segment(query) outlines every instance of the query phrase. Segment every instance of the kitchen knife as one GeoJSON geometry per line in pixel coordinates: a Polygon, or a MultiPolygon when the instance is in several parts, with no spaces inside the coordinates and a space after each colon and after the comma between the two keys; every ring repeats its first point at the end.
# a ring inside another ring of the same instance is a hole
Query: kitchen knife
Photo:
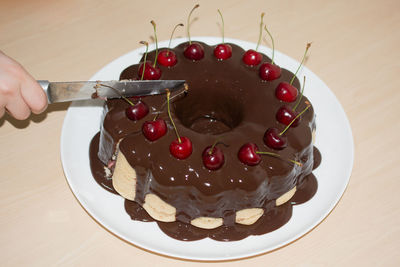
{"type": "Polygon", "coordinates": [[[46,80],[40,80],[38,82],[46,92],[48,99],[48,103],[82,100],[98,98],[104,99],[137,96],[144,96],[165,93],[167,88],[171,91],[177,90],[183,86],[186,80],[149,80],[141,81],[133,80],[111,81],[88,81],[66,82],[50,82],[46,80]]]}

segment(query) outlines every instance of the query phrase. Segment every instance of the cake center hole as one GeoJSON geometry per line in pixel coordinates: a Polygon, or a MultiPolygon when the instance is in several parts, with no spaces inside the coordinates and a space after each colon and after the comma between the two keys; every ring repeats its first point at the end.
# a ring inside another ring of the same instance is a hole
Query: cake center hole
{"type": "Polygon", "coordinates": [[[210,94],[192,95],[189,93],[186,97],[174,103],[176,116],[184,126],[194,131],[199,133],[216,135],[231,131],[233,129],[242,121],[242,110],[240,104],[231,97],[224,95],[214,93],[210,94]]]}
{"type": "Polygon", "coordinates": [[[212,117],[213,116],[205,115],[204,117],[200,117],[194,120],[190,126],[188,127],[195,131],[200,133],[209,134],[219,134],[227,132],[233,129],[232,128],[232,127],[226,124],[222,121],[212,117]]]}

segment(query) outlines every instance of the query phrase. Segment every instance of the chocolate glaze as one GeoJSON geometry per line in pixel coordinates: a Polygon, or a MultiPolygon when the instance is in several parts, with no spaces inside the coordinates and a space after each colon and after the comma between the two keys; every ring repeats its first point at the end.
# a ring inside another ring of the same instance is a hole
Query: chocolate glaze
{"type": "Polygon", "coordinates": [[[90,162],[90,166],[92,173],[93,176],[98,184],[108,191],[113,193],[118,194],[114,188],[112,184],[112,180],[111,178],[106,176],[105,173],[105,165],[99,159],[97,155],[98,155],[99,149],[99,141],[100,133],[97,133],[92,140],[90,144],[89,151],[90,162]]]}
{"type": "Polygon", "coordinates": [[[248,226],[244,225],[236,224],[229,226],[224,225],[210,230],[200,229],[192,225],[180,222],[167,223],[161,222],[157,222],[161,230],[168,235],[173,238],[185,241],[192,241],[202,239],[208,237],[220,241],[235,241],[240,240],[250,235],[261,235],[276,230],[288,222],[292,214],[292,207],[289,202],[277,207],[272,207],[257,221],[253,224],[248,226]]]}
{"type": "MultiPolygon", "coordinates": [[[[184,241],[192,241],[202,239],[207,237],[221,241],[231,241],[240,240],[250,235],[262,235],[277,229],[285,224],[291,218],[293,205],[300,204],[305,202],[312,198],[317,190],[317,181],[314,175],[310,174],[303,179],[301,183],[297,185],[297,191],[290,201],[279,207],[271,206],[265,209],[269,210],[254,224],[247,226],[233,223],[235,218],[233,211],[225,213],[225,220],[230,220],[229,226],[222,226],[216,229],[208,230],[197,228],[188,223],[184,223],[180,221],[169,223],[157,222],[161,230],[166,234],[173,238],[184,241]]],[[[93,139],[90,146],[90,151],[91,167],[93,175],[98,184],[111,193],[118,194],[113,187],[110,179],[104,175],[104,164],[97,158],[99,139],[99,132],[93,139]]],[[[125,209],[132,220],[147,222],[153,222],[154,220],[136,201],[125,200],[125,209]]],[[[321,155],[315,146],[313,150],[314,156],[314,166],[317,166],[321,160],[321,155]]]]}
{"type": "MultiPolygon", "coordinates": [[[[143,205],[145,194],[154,193],[177,209],[177,223],[159,223],[161,229],[169,235],[184,240],[194,240],[208,236],[218,240],[236,240],[252,234],[260,234],[271,231],[286,223],[291,215],[291,203],[275,207],[275,200],[280,196],[296,186],[300,189],[293,198],[295,204],[307,201],[315,193],[317,186],[316,178],[310,174],[315,164],[311,133],[315,126],[314,113],[312,107],[302,116],[300,125],[289,129],[286,133],[288,140],[288,147],[280,151],[274,151],[264,145],[262,138],[266,129],[270,127],[284,128],[275,118],[276,111],[284,104],[274,96],[275,87],[282,81],[289,81],[294,74],[284,69],[280,78],[271,82],[263,82],[258,76],[258,68],[245,66],[242,62],[243,49],[231,43],[233,54],[232,58],[224,61],[217,60],[212,54],[212,47],[202,43],[205,50],[205,57],[199,61],[188,60],[183,55],[183,50],[186,44],[182,44],[173,49],[179,61],[174,67],[168,68],[161,66],[162,74],[161,79],[185,79],[189,85],[189,91],[187,95],[176,93],[172,100],[172,116],[181,136],[188,136],[193,144],[193,153],[187,160],[177,160],[169,154],[169,145],[176,137],[166,111],[166,95],[146,97],[142,99],[150,108],[150,113],[144,119],[134,122],[126,118],[125,109],[128,105],[124,100],[116,100],[108,101],[104,111],[97,157],[106,165],[111,159],[119,141],[119,148],[137,173],[137,185],[136,202],[143,205]],[[246,166],[236,158],[239,147],[248,142],[256,143],[261,150],[279,153],[281,158],[263,156],[261,164],[253,167],[246,166]],[[219,138],[223,141],[219,146],[224,151],[225,165],[217,171],[210,171],[203,166],[201,156],[203,149],[219,138]],[[169,129],[165,136],[154,142],[148,142],[140,131],[143,122],[154,118],[155,114],[166,120],[169,129]],[[254,207],[265,208],[265,214],[252,226],[235,225],[235,212],[242,209],[254,207]],[[187,224],[191,220],[201,216],[224,218],[224,226],[211,231],[202,230],[187,224]],[[303,163],[302,168],[283,159],[292,159],[303,163]]],[[[125,208],[133,219],[145,218],[141,215],[137,215],[140,210],[135,202],[126,201],[125,208]]],[[[132,65],[121,73],[121,79],[136,79],[138,75],[138,65],[132,65]]],[[[91,152],[91,163],[93,175],[103,187],[111,185],[95,177],[99,175],[94,162],[98,161],[93,148],[91,152]]],[[[304,97],[297,110],[303,110],[307,99],[304,97]]],[[[155,52],[148,53],[148,60],[153,60],[155,52]]],[[[293,85],[300,87],[297,78],[293,85]]],[[[264,55],[264,61],[271,61],[264,55]]],[[[95,138],[91,145],[96,146],[95,138]]]]}

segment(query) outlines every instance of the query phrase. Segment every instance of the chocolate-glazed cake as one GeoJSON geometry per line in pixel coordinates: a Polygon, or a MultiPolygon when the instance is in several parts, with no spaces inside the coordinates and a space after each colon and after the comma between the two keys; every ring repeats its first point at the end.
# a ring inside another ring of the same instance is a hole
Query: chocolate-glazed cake
{"type": "MultiPolygon", "coordinates": [[[[208,237],[218,240],[238,240],[250,235],[264,234],[280,227],[290,219],[293,205],[305,202],[313,196],[317,188],[317,182],[311,171],[319,165],[320,155],[313,145],[313,133],[315,129],[315,115],[311,106],[301,117],[300,123],[286,132],[288,144],[284,150],[274,150],[264,144],[263,137],[267,128],[275,127],[281,130],[286,126],[277,121],[276,114],[282,104],[293,107],[294,103],[283,103],[275,97],[275,89],[281,81],[288,81],[295,75],[284,68],[278,79],[266,82],[260,79],[257,66],[250,67],[243,63],[242,58],[245,50],[232,43],[232,57],[226,60],[217,60],[213,54],[213,47],[200,43],[204,48],[204,58],[194,61],[184,57],[185,42],[171,50],[177,55],[177,64],[171,67],[160,66],[162,79],[181,79],[187,81],[190,90],[175,92],[171,98],[171,115],[181,136],[189,137],[193,145],[193,152],[187,159],[178,160],[169,153],[170,143],[177,138],[167,113],[166,95],[142,97],[141,101],[145,102],[151,111],[142,120],[132,121],[125,116],[125,109],[130,105],[122,99],[107,100],[100,132],[93,138],[90,149],[91,168],[94,178],[106,189],[125,197],[125,209],[133,219],[147,221],[155,220],[166,234],[181,240],[195,240],[208,237]],[[260,164],[251,167],[238,160],[238,152],[241,146],[249,142],[256,144],[260,150],[277,153],[280,157],[263,156],[260,164]],[[202,162],[202,151],[217,140],[225,158],[223,166],[217,170],[208,170],[202,162]],[[153,120],[156,116],[165,120],[168,128],[166,135],[153,142],[146,139],[141,131],[144,121],[153,120]],[[301,164],[294,164],[288,158],[301,164]]],[[[119,79],[138,79],[138,63],[125,69],[119,79]]],[[[307,99],[304,95],[297,110],[306,108],[307,99]]],[[[154,60],[155,50],[146,55],[148,60],[154,60]]],[[[300,82],[296,78],[293,84],[299,89],[300,82]]],[[[263,61],[271,61],[264,54],[263,61]]],[[[139,99],[130,99],[135,103],[139,99]]]]}

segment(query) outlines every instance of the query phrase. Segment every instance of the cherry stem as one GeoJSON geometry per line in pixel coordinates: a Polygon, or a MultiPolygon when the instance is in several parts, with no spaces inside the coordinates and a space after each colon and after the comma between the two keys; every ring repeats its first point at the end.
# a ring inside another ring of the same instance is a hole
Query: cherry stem
{"type": "Polygon", "coordinates": [[[274,64],[274,50],[275,52],[274,40],[271,34],[268,30],[265,24],[264,28],[267,33],[271,39],[272,45],[272,53],[271,60],[271,64],[274,64]]]}
{"type": "Polygon", "coordinates": [[[144,41],[141,41],[138,43],[146,45],[146,49],[144,57],[143,69],[142,71],[141,80],[145,79],[144,78],[145,68],[147,58],[148,50],[148,42],[144,41]]]}
{"type": "Polygon", "coordinates": [[[172,37],[173,39],[173,35],[175,31],[178,26],[185,26],[181,23],[176,25],[175,26],[171,34],[168,46],[166,55],[167,55],[168,57],[170,48],[172,37]]]}
{"type": "Polygon", "coordinates": [[[300,68],[303,64],[304,61],[306,57],[307,52],[311,45],[311,43],[307,43],[305,52],[304,54],[301,62],[297,69],[290,82],[290,84],[291,86],[300,68]]]}
{"type": "MultiPolygon", "coordinates": [[[[281,155],[280,155],[276,153],[270,152],[260,151],[256,151],[256,154],[267,155],[279,158],[281,158],[281,155]]],[[[299,162],[294,160],[288,159],[287,160],[299,166],[302,166],[302,163],[299,162]]]]}
{"type": "Polygon", "coordinates": [[[218,143],[221,139],[221,136],[219,139],[218,137],[211,147],[209,152],[207,153],[210,155],[211,155],[214,149],[214,148],[218,143]]]}
{"type": "Polygon", "coordinates": [[[290,127],[294,122],[297,119],[305,112],[310,108],[310,103],[308,102],[306,102],[307,106],[304,110],[297,115],[286,127],[281,133],[279,133],[280,136],[284,134],[290,127]]]}
{"type": "MultiPolygon", "coordinates": [[[[177,97],[183,93],[187,93],[189,89],[189,88],[186,82],[184,85],[184,90],[178,93],[171,97],[170,96],[170,100],[172,100],[177,97]]],[[[160,110],[163,110],[165,105],[169,102],[167,101],[165,102],[161,105],[160,110]]]]}
{"type": "Polygon", "coordinates": [[[221,12],[219,9],[217,10],[221,18],[222,22],[222,44],[224,44],[224,20],[221,12]]]}
{"type": "Polygon", "coordinates": [[[157,117],[158,119],[159,113],[157,113],[155,117],[154,116],[153,121],[156,121],[157,117]]]}
{"type": "Polygon", "coordinates": [[[132,106],[136,105],[132,103],[129,99],[122,95],[122,93],[117,89],[111,86],[103,84],[97,84],[100,86],[106,87],[112,89],[119,94],[121,98],[122,98],[128,103],[132,106]]]}
{"type": "Polygon", "coordinates": [[[153,25],[154,33],[155,40],[156,46],[156,51],[153,67],[157,66],[156,65],[158,54],[158,42],[156,32],[156,24],[152,19],[151,24],[153,25]]]}
{"type": "Polygon", "coordinates": [[[190,24],[190,18],[194,10],[200,6],[199,4],[196,4],[192,9],[189,14],[187,21],[187,33],[189,41],[190,46],[191,45],[191,41],[189,28],[190,24]]]}
{"type": "Polygon", "coordinates": [[[301,100],[303,96],[304,89],[306,80],[306,76],[304,76],[303,81],[303,85],[301,91],[300,96],[297,102],[293,108],[293,111],[295,111],[298,106],[299,105],[301,100]]]}
{"type": "Polygon", "coordinates": [[[261,12],[261,16],[260,29],[259,36],[255,51],[257,51],[260,43],[261,41],[262,36],[263,24],[263,18],[265,14],[264,11],[262,14],[261,12]]]}
{"type": "Polygon", "coordinates": [[[179,144],[180,143],[182,143],[181,139],[179,135],[175,124],[172,118],[170,110],[170,94],[171,94],[169,89],[165,89],[167,90],[167,105],[168,115],[170,119],[172,124],[173,124],[174,129],[178,139],[179,144]]]}

